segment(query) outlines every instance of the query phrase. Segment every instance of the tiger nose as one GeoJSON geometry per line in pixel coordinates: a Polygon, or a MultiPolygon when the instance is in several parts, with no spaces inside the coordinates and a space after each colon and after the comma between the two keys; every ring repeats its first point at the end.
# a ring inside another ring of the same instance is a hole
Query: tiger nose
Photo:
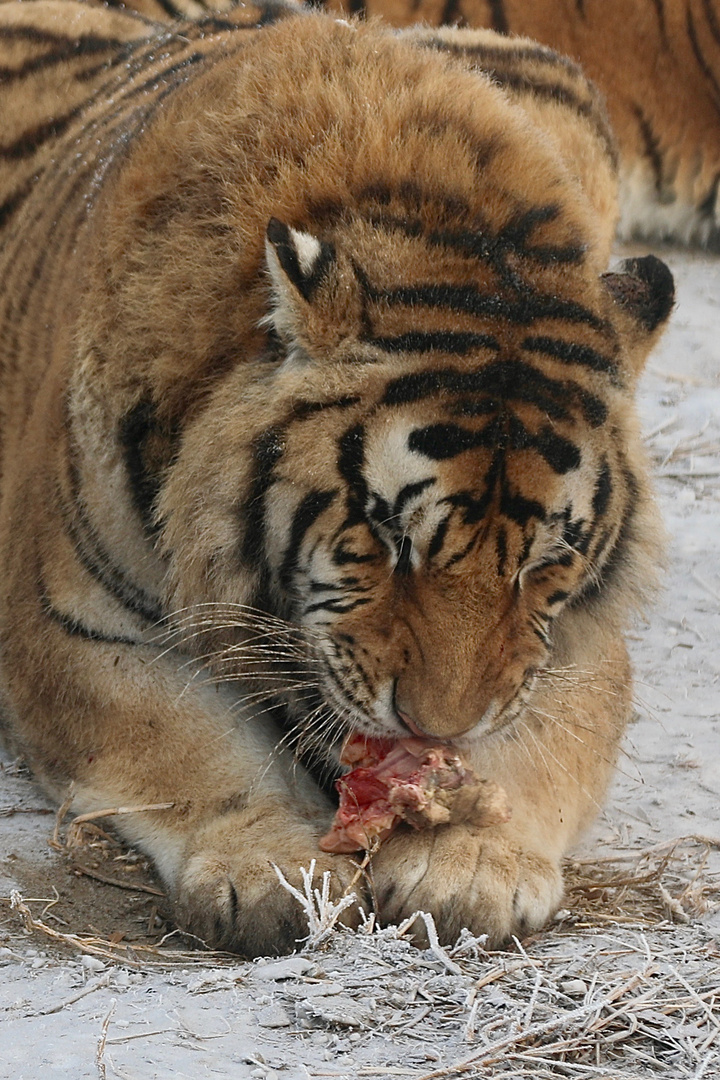
{"type": "Polygon", "coordinates": [[[442,740],[451,739],[464,734],[475,726],[477,720],[476,709],[471,706],[476,703],[463,700],[463,696],[448,692],[440,695],[434,695],[435,700],[426,692],[413,693],[413,686],[404,686],[402,676],[398,681],[394,698],[394,706],[396,714],[401,723],[413,734],[422,738],[432,738],[442,740]]]}

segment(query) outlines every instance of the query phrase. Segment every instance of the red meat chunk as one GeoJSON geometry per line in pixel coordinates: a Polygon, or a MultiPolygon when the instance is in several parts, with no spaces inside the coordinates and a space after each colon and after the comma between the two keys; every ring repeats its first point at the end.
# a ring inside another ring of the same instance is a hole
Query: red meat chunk
{"type": "Polygon", "coordinates": [[[478,779],[451,748],[441,743],[414,737],[397,740],[376,739],[355,733],[346,740],[341,753],[341,763],[353,767],[335,783],[340,799],[332,828],[320,841],[321,849],[328,852],[347,853],[369,848],[376,838],[382,842],[401,820],[419,829],[464,821],[483,826],[508,821],[510,814],[504,790],[495,783],[478,779]]]}

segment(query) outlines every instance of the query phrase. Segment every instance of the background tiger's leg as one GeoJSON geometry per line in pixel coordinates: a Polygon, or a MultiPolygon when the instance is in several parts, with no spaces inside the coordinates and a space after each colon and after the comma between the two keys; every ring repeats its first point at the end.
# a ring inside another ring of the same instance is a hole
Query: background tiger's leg
{"type": "Polygon", "coordinates": [[[383,846],[372,864],[382,917],[391,922],[421,910],[432,911],[443,939],[453,944],[464,925],[477,934],[487,933],[492,945],[541,927],[561,904],[563,892],[561,859],[585,826],[600,809],[630,710],[628,659],[623,644],[608,633],[600,644],[597,633],[579,639],[574,648],[560,651],[556,667],[542,676],[530,706],[512,728],[477,744],[467,755],[477,773],[505,786],[513,813],[510,822],[493,827],[449,826],[416,834],[407,828],[397,831],[383,846]]]}

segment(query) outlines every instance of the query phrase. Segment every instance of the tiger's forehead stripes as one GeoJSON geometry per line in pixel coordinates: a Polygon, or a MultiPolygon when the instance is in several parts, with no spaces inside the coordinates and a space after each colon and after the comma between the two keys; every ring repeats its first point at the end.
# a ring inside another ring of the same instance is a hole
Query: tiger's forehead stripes
{"type": "Polygon", "coordinates": [[[586,421],[593,427],[601,426],[607,418],[607,407],[601,399],[574,381],[553,379],[529,364],[516,360],[491,362],[479,370],[467,372],[450,367],[423,370],[400,376],[388,382],[382,404],[391,405],[409,404],[443,393],[457,395],[460,400],[453,406],[459,411],[472,414],[473,410],[486,411],[490,406],[477,396],[484,392],[492,396],[499,395],[502,399],[524,401],[534,404],[552,419],[570,419],[569,405],[577,403],[586,421]]]}

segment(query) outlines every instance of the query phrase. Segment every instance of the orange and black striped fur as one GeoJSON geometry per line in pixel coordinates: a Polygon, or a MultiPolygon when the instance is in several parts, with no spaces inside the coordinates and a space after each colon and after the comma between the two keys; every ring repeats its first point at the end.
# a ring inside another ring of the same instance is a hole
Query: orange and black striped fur
{"type": "Polygon", "coordinates": [[[373,858],[373,873],[382,918],[432,910],[445,940],[466,925],[496,941],[542,924],[562,899],[561,858],[601,801],[630,708],[631,684],[622,632],[657,560],[657,526],[632,403],[635,380],[672,304],[672,277],[654,257],[607,270],[616,215],[613,147],[601,108],[576,67],[523,46],[507,53],[509,95],[476,69],[473,33],[413,31],[404,35],[269,3],[170,27],[142,15],[66,0],[0,4],[0,469],[0,670],[4,731],[48,790],[62,796],[73,779],[78,809],[171,804],[118,818],[121,835],[153,857],[182,925],[213,944],[253,954],[287,950],[304,932],[302,912],[277,880],[272,863],[294,881],[313,858],[342,891],[355,872],[351,861],[317,851],[333,810],[323,780],[347,731],[394,737],[411,729],[455,742],[478,774],[503,784],[513,806],[512,820],[490,828],[399,829],[373,858]],[[565,79],[566,94],[547,93],[546,79],[565,79]]]}
{"type": "MultiPolygon", "coordinates": [[[[432,26],[452,24],[526,36],[576,60],[604,93],[620,151],[620,235],[704,245],[720,251],[720,0],[317,0],[330,11],[381,16],[391,24],[400,27],[422,22],[432,26]]],[[[477,64],[489,70],[495,69],[495,48],[476,49],[477,64]]],[[[501,85],[517,86],[517,75],[504,66],[495,75],[501,85]]]]}

